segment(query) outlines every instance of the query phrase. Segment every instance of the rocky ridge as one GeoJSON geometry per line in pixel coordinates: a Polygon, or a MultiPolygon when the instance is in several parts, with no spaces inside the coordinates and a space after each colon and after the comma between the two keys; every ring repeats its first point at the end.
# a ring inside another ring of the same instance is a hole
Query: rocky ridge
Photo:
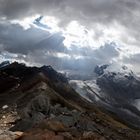
{"type": "Polygon", "coordinates": [[[10,137],[4,139],[10,140],[14,139],[23,140],[45,140],[43,139],[50,140],[69,140],[110,140],[140,140],[140,134],[138,130],[135,130],[124,124],[114,119],[108,114],[105,113],[103,109],[100,108],[93,103],[90,102],[81,96],[70,86],[67,78],[61,74],[55,71],[52,67],[48,66],[44,66],[40,68],[34,67],[28,67],[22,64],[15,62],[0,69],[0,76],[3,80],[0,80],[0,103],[1,111],[0,109],[1,122],[5,122],[4,126],[1,124],[2,135],[0,135],[1,140],[5,134],[10,137]],[[20,131],[25,133],[18,133],[18,137],[14,137],[16,133],[20,131]],[[12,136],[6,133],[12,133],[12,136]],[[9,128],[10,132],[6,130],[9,128]]]}

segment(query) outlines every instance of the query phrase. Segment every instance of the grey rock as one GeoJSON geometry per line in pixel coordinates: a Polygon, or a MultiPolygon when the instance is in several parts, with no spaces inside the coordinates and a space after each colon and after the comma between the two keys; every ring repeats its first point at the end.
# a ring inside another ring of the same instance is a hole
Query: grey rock
{"type": "Polygon", "coordinates": [[[55,118],[58,122],[59,121],[62,122],[65,126],[69,127],[74,126],[74,125],[76,122],[72,116],[69,116],[61,115],[55,118]]]}
{"type": "Polygon", "coordinates": [[[30,112],[31,111],[42,112],[47,114],[50,108],[49,100],[48,100],[47,96],[43,95],[38,95],[40,96],[35,97],[31,102],[29,105],[30,112]]]}
{"type": "Polygon", "coordinates": [[[23,131],[23,132],[32,128],[34,124],[32,120],[30,119],[26,119],[28,118],[24,119],[18,122],[14,127],[10,128],[10,131],[23,131]]]}
{"type": "Polygon", "coordinates": [[[21,118],[32,118],[33,116],[37,114],[37,111],[39,114],[39,112],[45,115],[47,115],[49,112],[50,108],[50,104],[48,99],[47,96],[43,95],[40,95],[31,100],[31,102],[27,105],[28,106],[24,108],[22,112],[21,110],[20,116],[21,114],[21,118]]]}

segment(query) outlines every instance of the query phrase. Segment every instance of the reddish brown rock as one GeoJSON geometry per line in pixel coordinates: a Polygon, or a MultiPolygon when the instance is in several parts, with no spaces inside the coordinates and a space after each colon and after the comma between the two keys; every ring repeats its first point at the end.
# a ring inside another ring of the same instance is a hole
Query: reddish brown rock
{"type": "Polygon", "coordinates": [[[79,139],[82,140],[107,140],[105,138],[101,136],[96,133],[92,132],[84,132],[83,135],[84,136],[79,139]]]}
{"type": "Polygon", "coordinates": [[[42,121],[39,125],[38,127],[42,129],[46,129],[57,132],[63,132],[68,131],[68,129],[64,124],[59,121],[51,119],[47,119],[47,120],[42,121]]]}
{"type": "Polygon", "coordinates": [[[64,137],[60,135],[56,135],[53,131],[45,130],[44,131],[40,130],[35,130],[37,131],[32,131],[28,133],[24,134],[24,135],[17,139],[15,140],[64,140],[64,137]]]}

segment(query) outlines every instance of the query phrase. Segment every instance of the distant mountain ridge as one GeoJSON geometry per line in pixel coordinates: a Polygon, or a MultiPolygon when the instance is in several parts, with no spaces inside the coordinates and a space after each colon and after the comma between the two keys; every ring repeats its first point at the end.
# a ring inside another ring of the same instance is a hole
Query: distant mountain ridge
{"type": "Polygon", "coordinates": [[[116,113],[115,114],[121,119],[128,124],[132,126],[140,128],[140,105],[139,107],[140,99],[140,78],[130,70],[126,67],[123,66],[118,72],[116,71],[112,71],[109,69],[109,65],[103,65],[99,66],[96,66],[94,71],[97,75],[97,77],[92,80],[84,80],[86,81],[78,80],[71,80],[71,84],[74,89],[83,97],[89,101],[94,103],[110,112],[112,114],[116,113]]]}

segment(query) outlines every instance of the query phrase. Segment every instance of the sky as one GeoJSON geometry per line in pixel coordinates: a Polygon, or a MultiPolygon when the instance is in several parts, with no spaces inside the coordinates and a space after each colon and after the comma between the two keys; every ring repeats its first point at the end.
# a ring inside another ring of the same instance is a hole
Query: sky
{"type": "Polygon", "coordinates": [[[29,65],[34,65],[38,66],[45,65],[51,65],[57,70],[62,70],[86,72],[92,72],[96,65],[108,64],[112,65],[114,69],[116,69],[124,65],[136,72],[140,72],[140,23],[140,0],[67,0],[0,0],[0,62],[7,60],[23,62],[29,65]]]}

